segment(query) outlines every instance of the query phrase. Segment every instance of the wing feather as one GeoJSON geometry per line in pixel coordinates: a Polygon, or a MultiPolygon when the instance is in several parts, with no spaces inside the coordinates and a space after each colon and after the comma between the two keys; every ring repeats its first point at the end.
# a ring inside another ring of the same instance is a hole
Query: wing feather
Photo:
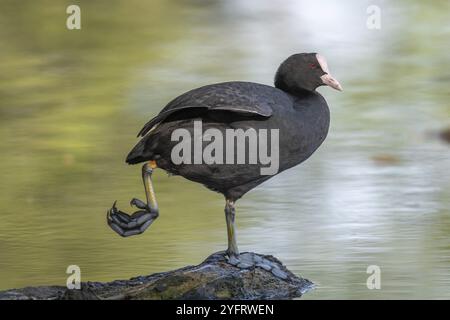
{"type": "Polygon", "coordinates": [[[173,100],[155,117],[145,124],[138,134],[138,136],[144,136],[160,123],[163,122],[171,115],[196,108],[203,109],[210,111],[228,111],[253,116],[270,117],[273,111],[270,105],[270,102],[263,98],[268,96],[261,94],[262,86],[267,91],[267,88],[274,89],[274,88],[254,83],[246,82],[226,82],[202,87],[186,92],[173,100]]]}

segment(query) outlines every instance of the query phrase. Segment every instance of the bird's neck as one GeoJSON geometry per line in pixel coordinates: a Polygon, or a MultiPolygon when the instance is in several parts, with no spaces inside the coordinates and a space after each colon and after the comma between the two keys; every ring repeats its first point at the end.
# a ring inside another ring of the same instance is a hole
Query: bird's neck
{"type": "Polygon", "coordinates": [[[279,86],[275,85],[275,87],[291,95],[298,97],[303,97],[311,95],[313,95],[317,92],[314,90],[309,90],[302,88],[292,88],[281,86],[279,86]]]}
{"type": "Polygon", "coordinates": [[[279,89],[285,92],[295,96],[299,96],[301,97],[312,94],[316,92],[315,89],[309,89],[297,86],[290,85],[290,84],[285,81],[284,80],[284,79],[277,74],[275,78],[274,86],[279,89]]]}

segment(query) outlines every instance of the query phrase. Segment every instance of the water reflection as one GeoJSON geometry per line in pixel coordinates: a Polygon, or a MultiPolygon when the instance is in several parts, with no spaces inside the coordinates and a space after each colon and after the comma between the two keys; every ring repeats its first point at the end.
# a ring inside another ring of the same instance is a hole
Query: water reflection
{"type": "Polygon", "coordinates": [[[337,5],[334,1],[287,1],[285,6],[277,6],[271,1],[242,1],[212,2],[206,6],[197,1],[99,2],[81,1],[83,22],[81,31],[67,31],[64,24],[65,6],[49,1],[3,1],[0,5],[0,38],[2,43],[0,72],[1,170],[0,201],[3,211],[0,226],[0,289],[50,283],[64,284],[67,264],[79,264],[84,280],[108,280],[165,270],[199,262],[212,251],[223,249],[226,240],[222,197],[180,178],[158,173],[155,178],[162,216],[144,236],[127,239],[118,238],[105,224],[105,211],[115,198],[123,205],[133,196],[142,195],[138,167],[126,166],[123,161],[143,123],[173,97],[186,90],[208,83],[240,79],[271,84],[274,71],[281,60],[293,52],[318,51],[327,57],[331,69],[343,84],[345,92],[341,94],[321,88],[332,108],[332,126],[327,141],[312,158],[302,165],[280,175],[247,195],[238,205],[239,241],[243,250],[274,254],[295,271],[318,283],[320,287],[305,298],[450,298],[449,146],[424,134],[449,125],[448,87],[450,75],[445,67],[448,63],[447,1],[437,1],[432,8],[419,1],[379,2],[382,12],[382,30],[373,32],[365,27],[367,1],[351,1],[337,5]],[[367,265],[380,265],[382,272],[382,291],[368,291],[365,285],[367,265]]]}

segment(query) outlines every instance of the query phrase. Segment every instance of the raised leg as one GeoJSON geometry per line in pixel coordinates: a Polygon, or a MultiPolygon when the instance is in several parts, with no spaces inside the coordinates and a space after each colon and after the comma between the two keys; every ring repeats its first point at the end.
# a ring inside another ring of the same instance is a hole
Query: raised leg
{"type": "Polygon", "coordinates": [[[145,164],[142,168],[142,176],[147,202],[147,203],[135,198],[130,201],[130,205],[138,208],[139,210],[130,215],[116,208],[116,202],[114,202],[113,206],[107,213],[107,223],[115,232],[124,237],[126,237],[143,233],[153,222],[159,215],[158,208],[151,178],[153,170],[157,165],[153,162],[145,164]]]}
{"type": "Polygon", "coordinates": [[[235,262],[233,261],[239,260],[239,252],[236,240],[235,219],[235,210],[234,203],[232,200],[226,199],[225,214],[227,226],[228,245],[227,254],[231,262],[235,262]]]}

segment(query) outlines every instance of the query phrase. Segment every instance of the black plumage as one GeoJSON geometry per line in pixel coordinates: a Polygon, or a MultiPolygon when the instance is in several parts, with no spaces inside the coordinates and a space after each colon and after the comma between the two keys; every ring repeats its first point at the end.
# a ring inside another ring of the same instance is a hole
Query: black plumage
{"type": "MultiPolygon", "coordinates": [[[[108,211],[108,223],[112,229],[122,236],[128,236],[143,233],[158,216],[158,209],[151,179],[153,168],[158,167],[172,173],[203,184],[210,189],[222,193],[226,199],[225,209],[228,237],[228,254],[232,262],[239,256],[236,239],[234,222],[235,212],[234,203],[247,192],[274,175],[263,175],[261,169],[266,166],[262,162],[228,163],[173,163],[172,151],[179,141],[172,141],[172,133],[177,129],[183,129],[195,138],[195,123],[201,121],[203,132],[209,129],[214,129],[225,137],[227,130],[232,129],[263,131],[278,130],[279,143],[278,150],[271,143],[267,143],[268,154],[272,156],[276,153],[279,161],[276,174],[292,167],[308,159],[325,139],[329,130],[330,115],[326,101],[316,90],[317,86],[326,85],[342,91],[340,84],[330,75],[325,58],[315,53],[304,53],[291,56],[280,65],[275,76],[275,87],[256,83],[236,81],[208,85],[186,92],[173,100],[142,128],[138,135],[141,139],[128,155],[126,161],[129,165],[145,162],[142,173],[147,199],[147,203],[134,198],[130,203],[142,210],[129,215],[117,209],[115,205],[108,211]]],[[[250,149],[250,139],[242,142],[246,149],[250,149]]],[[[210,142],[203,141],[201,147],[205,148],[210,142]]],[[[233,146],[236,153],[238,147],[236,142],[233,146]]],[[[246,160],[250,157],[248,152],[246,160]]]]}
{"type": "Polygon", "coordinates": [[[158,167],[172,173],[203,184],[209,188],[224,194],[227,199],[236,200],[250,190],[271,177],[260,174],[260,165],[196,164],[186,164],[174,165],[171,161],[170,153],[176,142],[170,140],[173,129],[184,128],[192,132],[194,120],[202,120],[204,129],[212,127],[224,131],[229,128],[279,129],[279,145],[280,172],[292,167],[304,161],[319,147],[326,137],[329,126],[329,111],[326,100],[314,89],[322,83],[320,78],[324,73],[318,62],[315,54],[298,54],[290,57],[281,65],[275,78],[275,87],[249,82],[228,82],[209,85],[186,92],[173,100],[154,118],[147,123],[138,134],[143,137],[128,155],[125,162],[133,164],[155,159],[158,167]]]}

